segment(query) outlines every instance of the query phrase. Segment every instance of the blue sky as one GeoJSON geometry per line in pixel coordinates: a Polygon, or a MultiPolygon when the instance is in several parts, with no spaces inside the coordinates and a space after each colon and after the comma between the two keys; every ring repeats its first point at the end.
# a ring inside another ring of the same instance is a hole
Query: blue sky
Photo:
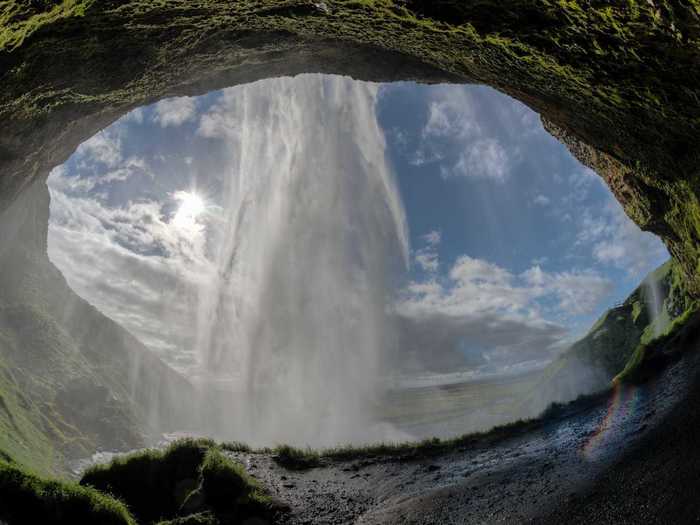
{"type": "MultiPolygon", "coordinates": [[[[393,169],[410,242],[410,270],[400,276],[390,309],[398,316],[407,351],[403,359],[417,369],[429,362],[442,372],[458,367],[546,360],[586,330],[607,307],[627,296],[650,271],[669,257],[659,239],[640,231],[626,216],[598,176],[580,164],[543,129],[538,116],[520,103],[483,86],[418,86],[407,82],[369,88],[360,98],[345,102],[331,125],[343,128],[342,111],[354,111],[355,128],[378,134],[386,161],[393,169]]],[[[226,141],[248,131],[240,121],[241,92],[234,88],[196,98],[169,99],[134,111],[82,145],[48,180],[52,196],[49,254],[76,291],[127,328],[182,370],[194,364],[190,320],[203,274],[207,272],[220,197],[226,187],[231,160],[226,141]]],[[[250,100],[250,113],[265,114],[265,99],[250,100]]],[[[331,94],[317,101],[334,111],[331,94]]],[[[314,143],[298,146],[313,159],[314,143]]],[[[367,154],[366,145],[359,144],[357,155],[367,154]]]]}
{"type": "Polygon", "coordinates": [[[578,297],[580,308],[561,309],[558,302],[546,296],[540,302],[547,312],[546,317],[570,327],[573,336],[585,331],[608,306],[625,298],[639,283],[644,275],[666,260],[668,255],[661,242],[652,235],[641,231],[627,218],[601,178],[574,159],[567,149],[544,130],[537,114],[519,102],[483,86],[421,86],[407,83],[384,86],[379,98],[378,117],[387,137],[389,155],[397,173],[402,197],[406,207],[412,245],[419,258],[429,255],[432,265],[414,264],[413,279],[443,279],[461,256],[487,261],[516,277],[537,268],[551,275],[577,276],[595,288],[590,297],[578,297]],[[433,247],[425,238],[432,232],[433,247]]]}

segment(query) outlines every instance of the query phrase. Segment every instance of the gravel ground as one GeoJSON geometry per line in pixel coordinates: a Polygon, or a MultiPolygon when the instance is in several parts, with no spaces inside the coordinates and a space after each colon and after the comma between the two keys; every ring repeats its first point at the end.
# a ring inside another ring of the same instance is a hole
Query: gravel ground
{"type": "Polygon", "coordinates": [[[258,454],[235,454],[255,477],[269,487],[274,496],[290,507],[278,523],[293,524],[461,524],[492,523],[700,523],[700,355],[692,353],[663,372],[657,379],[641,386],[616,389],[602,404],[572,409],[570,414],[527,433],[521,431],[496,441],[487,437],[472,446],[424,459],[385,458],[335,462],[305,471],[289,471],[276,464],[271,456],[258,454]]]}

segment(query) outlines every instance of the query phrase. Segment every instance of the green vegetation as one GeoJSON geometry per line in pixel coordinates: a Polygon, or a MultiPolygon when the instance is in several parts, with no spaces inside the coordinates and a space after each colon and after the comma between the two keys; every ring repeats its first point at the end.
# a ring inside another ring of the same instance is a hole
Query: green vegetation
{"type": "Polygon", "coordinates": [[[242,466],[232,461],[217,448],[213,447],[208,450],[200,469],[201,481],[200,489],[204,496],[204,502],[219,515],[227,516],[231,520],[240,520],[252,516],[264,516],[268,514],[270,501],[269,497],[265,495],[258,483],[248,475],[242,466]]]}
{"type": "Polygon", "coordinates": [[[286,445],[282,445],[274,449],[274,458],[277,463],[286,468],[292,470],[303,470],[320,466],[321,462],[321,455],[316,451],[310,448],[302,449],[286,445]]]}
{"type": "MultiPolygon", "coordinates": [[[[520,99],[542,114],[549,128],[585,163],[605,177],[631,217],[643,227],[662,235],[678,264],[678,277],[688,292],[700,295],[700,180],[697,141],[700,119],[700,4],[695,0],[631,0],[613,3],[596,0],[481,0],[473,3],[456,0],[328,0],[316,3],[305,0],[184,0],[104,2],[89,0],[36,1],[8,0],[0,5],[0,113],[4,128],[0,141],[0,172],[10,174],[0,181],[0,210],[31,180],[41,179],[53,165],[108,122],[132,108],[167,95],[191,94],[267,76],[321,70],[380,80],[448,80],[486,83],[520,99]],[[56,129],[71,129],[57,140],[56,129]]],[[[145,350],[87,306],[74,302],[45,258],[45,231],[22,229],[25,245],[2,268],[32,269],[31,274],[3,273],[0,355],[27,399],[26,409],[10,379],[0,390],[8,410],[0,409],[0,425],[5,437],[0,446],[43,472],[59,469],[62,457],[83,455],[97,445],[115,450],[139,446],[140,436],[152,431],[141,408],[151,399],[166,407],[168,393],[147,391],[166,373],[155,361],[146,362],[135,379],[126,373],[145,350]],[[75,326],[66,326],[61,315],[75,305],[78,318],[92,318],[89,330],[77,336],[75,326]],[[103,400],[76,411],[76,399],[103,400]],[[7,293],[11,284],[24,295],[7,293]],[[134,396],[128,385],[143,389],[134,396]],[[121,351],[99,352],[116,345],[121,351]]],[[[565,359],[599,365],[611,378],[622,369],[639,344],[660,331],[645,324],[644,302],[637,299],[612,312],[565,359]]],[[[40,204],[32,207],[31,225],[46,223],[40,204]]],[[[574,368],[561,360],[551,372],[554,377],[574,368]]]]}
{"type": "MultiPolygon", "coordinates": [[[[606,178],[631,217],[644,228],[662,235],[676,261],[652,279],[660,282],[665,299],[661,316],[650,320],[642,287],[620,306],[607,312],[586,336],[548,370],[547,381],[566,383],[583,362],[604,371],[603,386],[615,375],[617,381],[639,380],[673,354],[672,349],[692,334],[697,319],[690,295],[700,296],[700,152],[697,147],[700,122],[700,2],[696,0],[630,0],[613,3],[595,0],[434,0],[325,0],[325,8],[306,0],[185,0],[102,2],[91,0],[36,1],[8,0],[0,4],[0,173],[0,208],[3,212],[19,189],[39,177],[110,120],[137,106],[166,95],[189,94],[269,75],[323,70],[376,79],[444,79],[483,82],[523,100],[541,113],[572,152],[606,178]],[[311,64],[299,65],[297,56],[311,57],[311,64]],[[401,55],[414,69],[401,70],[401,55]],[[56,144],[56,129],[69,131],[56,144]],[[395,68],[376,58],[390,56],[395,68]]],[[[165,374],[157,361],[147,361],[136,379],[125,375],[144,349],[88,305],[75,300],[45,255],[45,231],[29,228],[1,264],[0,293],[0,458],[12,457],[40,472],[59,471],[63,456],[82,455],[100,445],[118,448],[138,445],[140,432],[149,430],[137,408],[147,399],[167,400],[167,393],[147,391],[151,377],[165,374]],[[77,331],[63,321],[66,310],[92,320],[87,331],[77,331]],[[130,383],[144,389],[131,399],[130,383]],[[94,400],[86,406],[75,400],[94,400]]],[[[220,514],[265,505],[257,487],[211,443],[198,442],[173,451],[141,453],[85,475],[130,497],[129,504],[152,520],[171,519],[170,523],[214,523],[220,514]],[[153,489],[166,511],[156,512],[124,480],[153,489]],[[221,507],[220,481],[238,487],[235,509],[221,507]],[[188,504],[189,517],[176,516],[188,504]],[[152,485],[162,477],[165,489],[152,485]]],[[[534,428],[542,422],[518,422],[487,433],[452,439],[313,452],[280,446],[276,460],[293,468],[307,468],[327,460],[385,456],[418,457],[469,445],[476,440],[534,428]]],[[[50,501],[90,501],[91,490],[40,479],[3,460],[1,510],[15,503],[14,489],[39,512],[50,501]]],[[[20,211],[33,210],[26,223],[46,227],[48,202],[18,206],[20,211]]],[[[250,450],[245,445],[234,443],[220,447],[237,453],[250,450]]],[[[32,523],[50,523],[50,518],[38,517],[32,523]]],[[[5,215],[2,224],[15,223],[5,215]]]]}
{"type": "Polygon", "coordinates": [[[175,442],[164,450],[146,450],[119,457],[108,464],[95,466],[86,471],[79,484],[114,495],[125,501],[140,524],[159,523],[165,520],[171,523],[202,523],[235,522],[244,518],[268,516],[271,511],[268,499],[259,486],[240,465],[230,460],[213,441],[202,439],[188,439],[175,442]]]}
{"type": "Polygon", "coordinates": [[[87,8],[95,0],[64,0],[60,3],[56,2],[47,3],[47,10],[42,10],[40,2],[4,2],[0,9],[0,50],[14,49],[22,45],[24,39],[43,26],[52,24],[61,19],[82,16],[87,8]]]}
{"type": "Polygon", "coordinates": [[[559,388],[564,381],[575,383],[576,376],[582,374],[582,367],[589,366],[600,372],[596,382],[599,388],[606,388],[610,381],[624,370],[634,368],[644,350],[657,341],[656,334],[667,334],[683,326],[697,308],[696,303],[690,296],[682,270],[677,262],[670,260],[649,274],[638,288],[622,303],[605,312],[584,338],[575,343],[564,355],[552,364],[546,372],[547,381],[559,388]],[[654,302],[658,302],[658,312],[652,312],[654,302]]]}
{"type": "Polygon", "coordinates": [[[163,451],[157,450],[145,450],[118,457],[109,463],[93,466],[84,473],[80,481],[82,485],[91,486],[103,492],[112,494],[127,502],[131,510],[140,522],[149,523],[162,519],[175,517],[189,493],[198,486],[199,469],[209,449],[213,444],[209,441],[189,440],[175,443],[163,451]]]}
{"type": "Polygon", "coordinates": [[[245,443],[239,442],[232,442],[224,442],[219,445],[221,449],[230,452],[251,452],[251,447],[245,443]]]}
{"type": "Polygon", "coordinates": [[[64,481],[48,480],[31,473],[15,464],[0,459],[0,520],[15,525],[54,525],[98,523],[102,525],[137,525],[125,505],[112,497],[90,488],[81,486],[75,483],[64,481]]]}
{"type": "Polygon", "coordinates": [[[643,381],[651,376],[667,362],[675,358],[688,347],[688,341],[697,338],[697,334],[700,327],[700,305],[695,304],[690,307],[680,316],[674,319],[661,334],[647,341],[641,342],[636,348],[623,370],[613,378],[613,384],[620,383],[635,383],[643,381]]]}
{"type": "Polygon", "coordinates": [[[673,320],[681,316],[689,307],[692,302],[687,294],[678,264],[670,260],[646,276],[642,283],[622,304],[607,311],[582,340],[574,344],[569,352],[577,358],[600,368],[611,378],[622,370],[638,346],[651,340],[655,334],[663,332],[673,320]],[[658,302],[659,312],[654,312],[654,302],[658,302]],[[659,297],[654,297],[655,292],[659,297]]]}
{"type": "Polygon", "coordinates": [[[50,432],[58,432],[51,422],[44,417],[40,409],[23,390],[21,384],[21,373],[6,364],[2,354],[6,341],[0,328],[0,459],[11,457],[21,464],[43,473],[52,473],[57,462],[57,455],[50,437],[50,432]]]}
{"type": "Polygon", "coordinates": [[[49,215],[47,186],[41,183],[27,189],[4,215],[0,225],[0,238],[12,248],[0,252],[0,373],[0,448],[22,464],[41,474],[65,473],[66,460],[89,457],[96,449],[127,450],[144,446],[145,437],[179,426],[177,417],[187,409],[175,405],[175,391],[186,392],[191,385],[163,363],[129,333],[76,295],[46,256],[46,241],[49,215]]]}
{"type": "Polygon", "coordinates": [[[496,427],[487,431],[472,433],[448,439],[433,438],[420,441],[416,441],[389,443],[381,443],[364,446],[356,446],[350,445],[318,450],[308,448],[304,449],[283,445],[273,449],[265,449],[254,451],[254,453],[272,453],[275,461],[283,467],[290,470],[305,470],[322,466],[325,462],[334,461],[349,461],[361,459],[395,458],[403,460],[410,460],[431,457],[468,447],[472,447],[481,442],[490,442],[505,438],[521,432],[526,432],[540,427],[544,422],[538,419],[516,421],[496,427]]]}

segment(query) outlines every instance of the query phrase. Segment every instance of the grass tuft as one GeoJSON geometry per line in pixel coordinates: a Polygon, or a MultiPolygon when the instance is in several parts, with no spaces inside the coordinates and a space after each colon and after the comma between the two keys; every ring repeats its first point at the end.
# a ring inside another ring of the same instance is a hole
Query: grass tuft
{"type": "Polygon", "coordinates": [[[201,489],[205,495],[206,501],[217,513],[249,517],[266,513],[269,499],[263,492],[258,483],[250,477],[242,466],[228,458],[217,448],[210,448],[201,466],[201,489]]]}
{"type": "Polygon", "coordinates": [[[220,443],[219,447],[223,450],[230,452],[251,452],[252,448],[247,444],[242,442],[234,441],[230,441],[228,442],[224,442],[220,443]]]}
{"type": "Polygon", "coordinates": [[[84,473],[80,483],[114,495],[126,502],[140,523],[150,523],[177,517],[178,512],[188,495],[199,486],[199,468],[213,443],[209,440],[197,439],[178,440],[162,451],[150,449],[118,457],[107,464],[93,466],[84,473]]]}
{"type": "Polygon", "coordinates": [[[136,525],[136,522],[125,505],[116,499],[99,491],[70,482],[44,479],[23,469],[15,464],[0,460],[0,520],[12,524],[37,524],[48,525],[94,523],[102,525],[136,525]]]}
{"type": "Polygon", "coordinates": [[[280,445],[274,449],[274,460],[280,465],[289,470],[305,470],[317,467],[321,465],[321,456],[319,452],[309,448],[303,449],[294,447],[287,445],[280,445]]]}
{"type": "MultiPolygon", "coordinates": [[[[119,457],[107,464],[94,466],[86,471],[80,483],[114,495],[126,502],[139,523],[167,523],[172,525],[226,523],[237,523],[244,519],[269,516],[270,510],[269,499],[257,482],[247,474],[243,466],[228,458],[220,447],[209,439],[185,439],[174,442],[164,450],[146,450],[119,457]]],[[[241,444],[227,444],[238,451],[249,448],[241,444]]]]}

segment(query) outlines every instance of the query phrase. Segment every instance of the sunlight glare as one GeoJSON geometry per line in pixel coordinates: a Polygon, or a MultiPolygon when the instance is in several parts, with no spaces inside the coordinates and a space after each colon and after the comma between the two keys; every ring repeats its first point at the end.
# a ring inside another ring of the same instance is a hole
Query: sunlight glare
{"type": "Polygon", "coordinates": [[[197,219],[203,214],[206,208],[205,201],[201,196],[194,192],[178,191],[173,196],[175,200],[180,202],[179,207],[172,220],[172,225],[183,230],[193,230],[198,229],[197,219]]]}

